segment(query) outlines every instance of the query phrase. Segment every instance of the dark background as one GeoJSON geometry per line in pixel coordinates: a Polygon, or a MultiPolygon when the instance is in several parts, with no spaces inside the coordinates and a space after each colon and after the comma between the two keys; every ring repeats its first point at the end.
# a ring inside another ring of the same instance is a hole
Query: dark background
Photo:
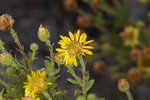
{"type": "MultiPolygon", "coordinates": [[[[15,30],[18,32],[20,40],[25,47],[27,52],[28,51],[29,45],[30,43],[35,42],[39,44],[40,45],[40,49],[38,55],[39,55],[39,59],[41,62],[37,61],[35,64],[36,67],[42,65],[42,61],[44,56],[48,54],[47,51],[42,43],[38,40],[37,33],[38,28],[40,24],[42,24],[46,27],[48,28],[51,33],[51,41],[56,42],[59,38],[59,34],[66,34],[69,30],[73,31],[75,27],[73,24],[77,14],[67,13],[64,9],[63,4],[63,0],[0,0],[0,14],[7,13],[11,15],[15,20],[15,30]]],[[[118,91],[116,82],[110,80],[109,76],[109,72],[100,73],[96,73],[92,70],[91,66],[88,66],[92,76],[90,77],[95,78],[96,82],[94,86],[90,92],[94,93],[99,97],[106,97],[106,100],[110,100],[115,96],[121,96],[127,97],[122,93],[118,91]]],[[[124,0],[125,4],[127,7],[129,11],[130,18],[134,24],[136,21],[140,19],[144,20],[145,16],[145,14],[148,10],[150,5],[146,4],[141,4],[136,0],[124,0]]],[[[148,100],[149,97],[150,99],[150,90],[149,86],[145,85],[144,86],[138,87],[132,90],[135,100],[148,100]]],[[[68,95],[71,97],[73,94],[73,89],[77,86],[73,86],[65,80],[69,75],[69,74],[65,72],[65,68],[62,67],[61,77],[58,81],[59,86],[63,89],[68,91],[68,95]]],[[[14,43],[12,38],[8,32],[0,32],[0,39],[4,41],[7,49],[12,49],[13,53],[17,54],[16,50],[16,46],[14,43]]],[[[90,33],[90,36],[95,36],[91,34],[103,34],[101,33],[90,33]]],[[[85,6],[83,5],[81,4],[81,6],[85,6]]],[[[73,100],[73,98],[70,99],[73,100]]]]}

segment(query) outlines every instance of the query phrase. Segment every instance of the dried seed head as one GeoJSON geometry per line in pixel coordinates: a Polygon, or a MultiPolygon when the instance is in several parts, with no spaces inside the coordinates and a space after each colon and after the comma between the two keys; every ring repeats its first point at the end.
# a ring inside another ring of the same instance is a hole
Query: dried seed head
{"type": "Polygon", "coordinates": [[[119,80],[118,83],[118,87],[121,92],[127,92],[129,90],[130,86],[126,78],[123,78],[119,80]]]}
{"type": "Polygon", "coordinates": [[[130,56],[134,58],[135,60],[139,59],[140,55],[141,55],[141,51],[138,49],[132,49],[130,52],[130,56]]]}
{"type": "Polygon", "coordinates": [[[78,5],[76,0],[64,0],[64,7],[66,11],[71,12],[77,9],[78,5]]]}
{"type": "Polygon", "coordinates": [[[101,0],[92,0],[92,5],[94,6],[98,6],[101,2],[101,0]]]}
{"type": "Polygon", "coordinates": [[[91,18],[88,16],[78,16],[77,19],[77,24],[79,27],[86,28],[91,24],[91,18]]]}
{"type": "Polygon", "coordinates": [[[4,31],[8,31],[8,30],[12,29],[15,21],[14,20],[11,16],[7,14],[4,14],[0,16],[0,30],[4,31]]]}
{"type": "Polygon", "coordinates": [[[98,61],[94,63],[93,66],[95,72],[104,72],[106,70],[105,63],[102,61],[98,61]]]}
{"type": "Polygon", "coordinates": [[[128,72],[128,80],[131,86],[134,86],[141,78],[141,71],[137,68],[131,68],[128,72]]]}
{"type": "Polygon", "coordinates": [[[145,55],[150,55],[150,47],[144,47],[143,51],[142,49],[142,54],[145,55]]]}

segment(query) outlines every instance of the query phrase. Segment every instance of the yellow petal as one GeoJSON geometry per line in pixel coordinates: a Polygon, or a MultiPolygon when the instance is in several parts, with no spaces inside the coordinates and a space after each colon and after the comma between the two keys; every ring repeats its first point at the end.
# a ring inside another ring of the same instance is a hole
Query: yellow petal
{"type": "Polygon", "coordinates": [[[90,40],[88,41],[87,41],[83,44],[88,44],[94,42],[94,40],[90,40]]]}
{"type": "Polygon", "coordinates": [[[72,41],[74,40],[74,36],[73,36],[72,32],[69,32],[69,35],[72,41]]]}
{"type": "Polygon", "coordinates": [[[80,30],[77,30],[77,33],[75,33],[75,36],[77,42],[79,39],[80,34],[80,30]]]}
{"type": "Polygon", "coordinates": [[[92,53],[91,51],[86,49],[82,49],[81,51],[87,53],[85,54],[93,55],[93,51],[92,53]]]}
{"type": "Polygon", "coordinates": [[[81,43],[86,41],[87,35],[84,33],[82,33],[80,37],[80,40],[79,40],[81,43]]]}
{"type": "Polygon", "coordinates": [[[56,48],[56,51],[59,52],[65,52],[65,50],[60,48],[56,48]]]}
{"type": "Polygon", "coordinates": [[[83,46],[84,49],[94,49],[94,47],[90,46],[83,46]]]}

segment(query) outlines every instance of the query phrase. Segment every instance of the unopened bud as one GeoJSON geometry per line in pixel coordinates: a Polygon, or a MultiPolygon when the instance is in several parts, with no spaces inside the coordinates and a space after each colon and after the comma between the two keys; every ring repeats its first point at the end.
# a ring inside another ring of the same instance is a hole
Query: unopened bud
{"type": "Polygon", "coordinates": [[[7,66],[8,65],[12,64],[12,56],[11,55],[6,53],[2,53],[1,55],[0,53],[0,63],[7,66]]]}
{"type": "Polygon", "coordinates": [[[46,30],[45,26],[44,28],[42,24],[41,24],[38,30],[38,36],[40,41],[45,42],[48,40],[49,40],[50,34],[48,30],[47,28],[46,30]]]}
{"type": "Polygon", "coordinates": [[[30,49],[33,51],[37,51],[39,47],[36,43],[33,43],[30,45],[30,49]]]}
{"type": "Polygon", "coordinates": [[[96,100],[96,96],[93,94],[89,94],[87,98],[89,99],[87,100],[96,100]]]}
{"type": "Polygon", "coordinates": [[[128,79],[123,78],[119,80],[118,83],[118,87],[121,92],[127,92],[129,90],[130,86],[127,80],[128,79]]]}
{"type": "Polygon", "coordinates": [[[7,31],[13,28],[14,22],[15,22],[13,18],[9,15],[8,14],[4,14],[0,16],[0,30],[3,31],[7,31]]]}

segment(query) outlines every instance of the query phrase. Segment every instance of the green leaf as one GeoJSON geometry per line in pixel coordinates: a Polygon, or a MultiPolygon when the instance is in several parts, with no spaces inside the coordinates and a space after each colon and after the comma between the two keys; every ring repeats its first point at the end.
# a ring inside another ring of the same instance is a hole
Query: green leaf
{"type": "Polygon", "coordinates": [[[79,84],[78,81],[74,80],[70,78],[69,78],[66,80],[73,84],[79,84]]]}
{"type": "Polygon", "coordinates": [[[3,88],[0,92],[0,100],[4,100],[3,96],[4,90],[3,88]]]}
{"type": "Polygon", "coordinates": [[[96,80],[90,80],[87,85],[87,90],[86,91],[90,90],[92,87],[95,81],[96,80]]]}

